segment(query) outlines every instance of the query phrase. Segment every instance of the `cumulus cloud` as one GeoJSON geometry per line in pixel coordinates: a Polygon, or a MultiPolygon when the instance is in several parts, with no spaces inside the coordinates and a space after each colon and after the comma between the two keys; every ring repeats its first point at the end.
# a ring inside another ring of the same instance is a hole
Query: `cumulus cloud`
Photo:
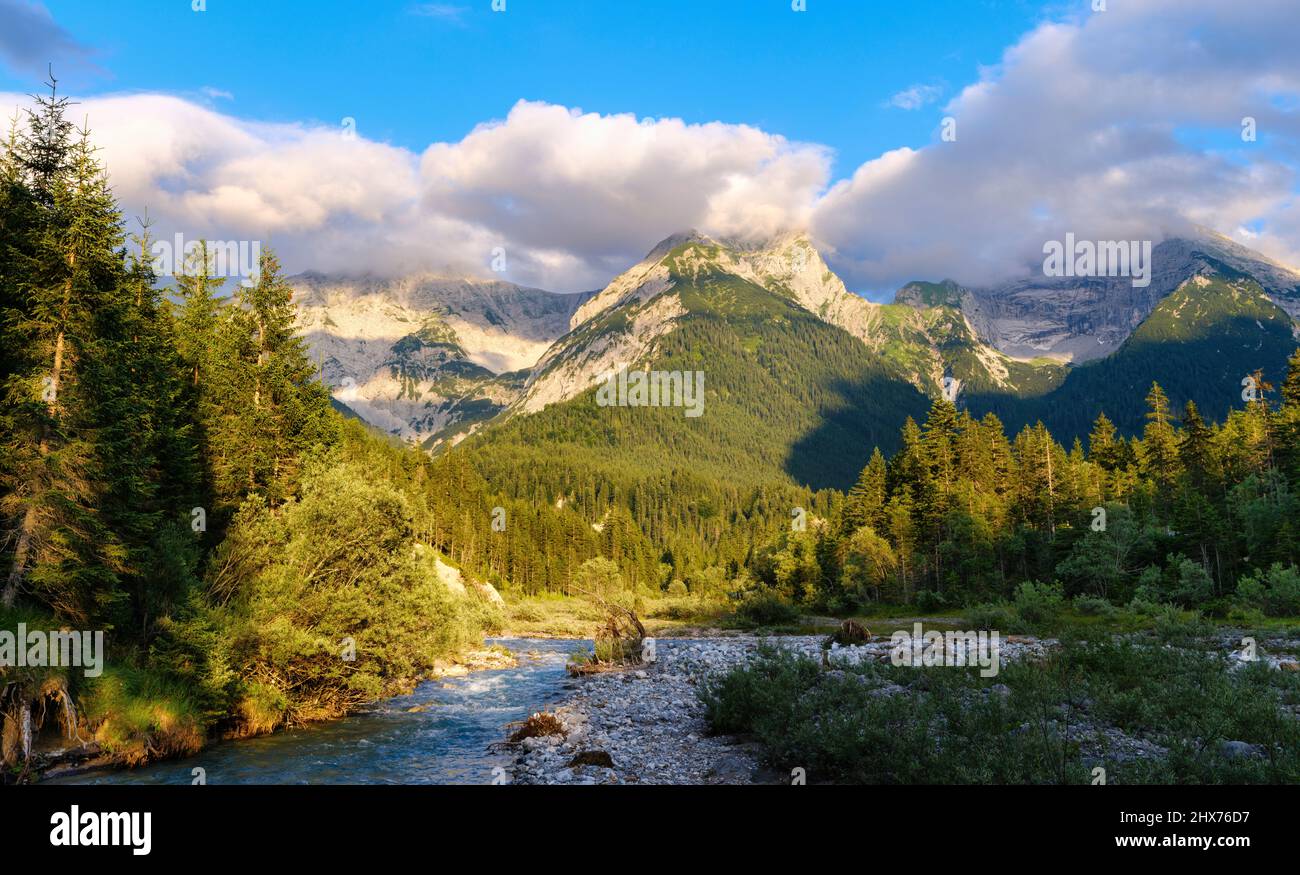
{"type": "MultiPolygon", "coordinates": [[[[329,125],[253,123],[179,97],[143,93],[81,100],[128,215],[151,214],[158,234],[270,243],[291,269],[393,275],[419,270],[486,275],[502,249],[513,281],[559,290],[597,289],[669,234],[693,227],[717,235],[758,237],[789,228],[809,228],[853,289],[885,296],[908,279],[952,277],[968,284],[996,281],[1041,263],[1043,243],[1073,231],[1081,239],[1148,238],[1208,225],[1289,264],[1300,262],[1300,210],[1295,163],[1300,142],[1300,57],[1289,44],[1298,19],[1293,0],[1257,0],[1227,8],[1217,0],[1152,0],[1036,27],[937,112],[934,143],[891,150],[832,182],[832,151],[749,126],[591,113],[547,103],[522,101],[455,141],[435,143],[418,152],[370,140],[361,132],[329,125]],[[956,119],[956,141],[938,137],[940,115],[956,119]],[[1254,118],[1258,140],[1241,140],[1242,118],[1254,118]]],[[[0,94],[9,107],[27,99],[0,94]]]]}
{"type": "MultiPolygon", "coordinates": [[[[763,235],[808,222],[815,197],[829,182],[830,151],[822,147],[796,144],[748,126],[584,113],[551,104],[520,102],[500,121],[481,125],[458,142],[433,144],[422,154],[370,140],[345,127],[252,123],[171,95],[128,95],[82,100],[77,112],[87,115],[121,201],[130,215],[150,214],[157,235],[185,234],[186,239],[257,240],[274,245],[291,269],[392,275],[418,270],[486,275],[502,249],[510,280],[565,290],[598,288],[672,232],[691,227],[732,236],[763,235]]],[[[25,96],[4,95],[4,104],[27,103],[25,96]]]]}
{"type": "Polygon", "coordinates": [[[1111,239],[1179,233],[1198,223],[1228,232],[1252,221],[1264,227],[1251,245],[1279,257],[1297,249],[1281,213],[1292,200],[1297,178],[1278,143],[1295,142],[1300,116],[1277,97],[1300,95],[1300,60],[1290,44],[1300,18],[1291,0],[1268,0],[1229,6],[1209,0],[1154,0],[1141,4],[1111,4],[1109,11],[1036,27],[942,110],[955,120],[956,140],[892,152],[868,162],[832,187],[815,209],[814,230],[836,250],[837,264],[852,285],[884,292],[910,277],[951,276],[968,283],[991,282],[1041,261],[1041,244],[1073,230],[1080,238],[1111,239]],[[1244,116],[1252,116],[1274,142],[1243,143],[1238,136],[1244,116]],[[1190,147],[1189,137],[1217,133],[1226,144],[1213,149],[1190,147]]]}
{"type": "Polygon", "coordinates": [[[644,252],[650,245],[677,230],[692,226],[725,235],[765,235],[808,221],[811,204],[829,180],[830,152],[822,147],[799,145],[749,126],[720,124],[688,125],[677,119],[638,119],[631,115],[597,115],[548,104],[519,102],[503,121],[480,126],[458,143],[431,145],[420,161],[427,209],[468,219],[527,251],[561,252],[598,262],[616,260],[626,267],[629,252],[644,252]]]}

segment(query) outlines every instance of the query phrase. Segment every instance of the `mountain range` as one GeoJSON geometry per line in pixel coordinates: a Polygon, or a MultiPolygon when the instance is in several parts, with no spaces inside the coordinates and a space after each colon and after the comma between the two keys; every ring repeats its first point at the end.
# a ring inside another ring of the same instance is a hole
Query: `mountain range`
{"type": "Polygon", "coordinates": [[[906,416],[921,417],[931,398],[944,395],[976,416],[994,411],[1013,429],[1042,419],[1061,438],[1083,437],[1102,410],[1125,432],[1137,432],[1143,423],[1141,401],[1153,380],[1163,385],[1175,404],[1191,399],[1216,418],[1239,400],[1241,378],[1259,369],[1278,379],[1300,336],[1300,274],[1209,231],[1165,240],[1153,248],[1151,282],[1143,288],[1126,277],[1032,277],[972,288],[951,280],[907,283],[890,303],[875,303],[849,291],[805,233],[787,233],[757,244],[687,232],[666,238],[641,260],[596,293],[556,294],[503,282],[421,275],[395,279],[354,279],[308,274],[293,278],[302,331],[338,404],[386,433],[435,452],[477,433],[476,444],[542,444],[555,449],[570,441],[635,456],[649,471],[692,464],[759,479],[777,472],[804,486],[842,486],[856,474],[874,445],[889,451],[906,416]],[[706,415],[693,425],[671,410],[640,411],[643,422],[627,419],[627,411],[599,409],[593,399],[600,377],[623,366],[699,371],[706,375],[706,415]]]}

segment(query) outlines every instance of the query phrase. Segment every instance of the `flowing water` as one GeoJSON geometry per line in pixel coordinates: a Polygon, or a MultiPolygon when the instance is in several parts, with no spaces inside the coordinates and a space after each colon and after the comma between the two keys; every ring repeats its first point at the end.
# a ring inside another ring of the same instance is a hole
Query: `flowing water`
{"type": "Polygon", "coordinates": [[[424,682],[410,695],[383,701],[354,716],[246,740],[217,743],[190,758],[160,762],[138,769],[86,773],[49,782],[66,784],[97,783],[191,784],[195,779],[193,769],[202,767],[208,784],[372,784],[487,784],[514,760],[510,753],[489,751],[489,746],[506,738],[505,724],[522,719],[562,698],[572,684],[564,670],[569,654],[589,642],[531,639],[492,639],[515,652],[519,664],[513,668],[474,672],[464,677],[424,682]]]}

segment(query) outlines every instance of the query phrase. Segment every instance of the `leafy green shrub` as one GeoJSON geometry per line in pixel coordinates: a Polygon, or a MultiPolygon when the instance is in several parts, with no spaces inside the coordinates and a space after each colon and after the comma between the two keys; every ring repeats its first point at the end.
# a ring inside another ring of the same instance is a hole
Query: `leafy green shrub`
{"type": "Polygon", "coordinates": [[[977,673],[947,668],[900,668],[872,663],[827,673],[812,659],[779,648],[762,650],[750,663],[707,681],[700,694],[713,731],[753,735],[764,748],[767,760],[783,771],[800,766],[811,781],[894,784],[923,783],[1003,783],[1084,782],[1087,773],[1080,761],[1064,762],[1062,744],[1049,732],[1017,730],[1029,720],[1042,718],[1013,712],[1013,705],[999,695],[987,695],[977,673]],[[941,731],[943,743],[934,743],[941,731]]]}
{"type": "Polygon", "coordinates": [[[545,619],[545,614],[535,605],[528,603],[520,603],[510,607],[510,614],[513,619],[520,622],[539,622],[545,619]]]}
{"type": "Polygon", "coordinates": [[[689,597],[662,599],[655,603],[648,614],[651,618],[682,621],[698,619],[703,614],[708,613],[708,607],[699,598],[689,597]]]}
{"type": "Polygon", "coordinates": [[[1139,591],[1130,602],[1127,608],[1131,613],[1138,617],[1150,617],[1155,615],[1162,609],[1163,605],[1157,601],[1151,600],[1146,593],[1139,591]]]}
{"type": "Polygon", "coordinates": [[[1051,625],[1058,619],[1065,605],[1065,601],[1061,586],[1057,584],[1036,583],[1029,580],[1016,588],[1013,604],[1016,614],[1025,624],[1032,628],[1039,628],[1051,625]]]}
{"type": "Polygon", "coordinates": [[[1083,720],[1121,729],[1131,737],[1145,737],[1168,749],[1169,755],[1107,763],[1110,779],[1117,783],[1294,783],[1300,780],[1300,726],[1281,705],[1300,701],[1300,675],[1270,670],[1261,664],[1233,671],[1221,656],[1107,635],[1101,642],[1065,642],[1044,661],[1006,663],[995,682],[1010,689],[997,695],[975,670],[899,667],[874,663],[825,671],[815,661],[780,648],[761,648],[754,660],[705,682],[700,693],[712,731],[751,735],[761,746],[766,760],[779,769],[805,768],[809,781],[876,783],[1082,783],[1089,780],[1091,764],[1077,740],[1066,740],[1066,730],[1083,720]],[[1222,739],[1242,740],[1268,751],[1265,757],[1231,760],[1219,753],[1222,739]]]}
{"type": "Polygon", "coordinates": [[[736,608],[736,619],[750,628],[759,627],[788,626],[796,623],[800,618],[799,610],[770,590],[760,590],[749,593],[736,608]]]}
{"type": "Polygon", "coordinates": [[[212,561],[211,589],[217,602],[205,617],[214,632],[212,658],[224,665],[238,666],[247,686],[237,694],[244,724],[273,729],[276,720],[298,722],[340,715],[363,703],[404,690],[437,667],[437,661],[481,640],[485,627],[501,624],[500,611],[475,592],[453,593],[439,577],[435,551],[417,549],[414,534],[418,505],[391,481],[375,478],[365,464],[333,454],[315,462],[304,472],[300,497],[272,510],[252,500],[240,510],[212,561]]]}
{"type": "Polygon", "coordinates": [[[1164,569],[1151,565],[1142,572],[1134,597],[1145,602],[1158,603],[1174,603],[1189,607],[1203,603],[1212,596],[1214,587],[1213,580],[1202,564],[1180,554],[1169,554],[1164,569]]]}
{"type": "Polygon", "coordinates": [[[1198,612],[1185,613],[1174,605],[1166,605],[1155,614],[1154,628],[1157,635],[1163,642],[1175,644],[1189,644],[1207,636],[1212,630],[1212,625],[1198,612]]]}
{"type": "Polygon", "coordinates": [[[1073,601],[1073,609],[1082,616],[1105,617],[1112,617],[1117,613],[1117,609],[1106,599],[1093,596],[1077,596],[1073,601]]]}
{"type": "Polygon", "coordinates": [[[1213,579],[1202,564],[1188,558],[1179,556],[1176,565],[1177,571],[1176,586],[1172,594],[1174,601],[1184,605],[1197,605],[1209,599],[1213,593],[1214,587],[1213,579]]]}
{"type": "Polygon", "coordinates": [[[1264,612],[1256,608],[1234,605],[1228,612],[1226,617],[1229,622],[1246,627],[1258,627],[1264,622],[1265,618],[1264,612]]]}
{"type": "Polygon", "coordinates": [[[981,630],[1004,630],[1012,628],[1014,619],[1013,609],[1005,603],[986,603],[968,607],[963,614],[964,619],[972,629],[981,630]]]}
{"type": "Polygon", "coordinates": [[[1266,571],[1257,571],[1241,579],[1237,588],[1237,600],[1243,606],[1261,611],[1269,616],[1292,616],[1300,614],[1300,569],[1275,563],[1266,571]]]}
{"type": "Polygon", "coordinates": [[[948,603],[947,599],[940,592],[929,590],[923,590],[916,594],[916,607],[921,611],[925,612],[940,611],[947,607],[948,603]]]}

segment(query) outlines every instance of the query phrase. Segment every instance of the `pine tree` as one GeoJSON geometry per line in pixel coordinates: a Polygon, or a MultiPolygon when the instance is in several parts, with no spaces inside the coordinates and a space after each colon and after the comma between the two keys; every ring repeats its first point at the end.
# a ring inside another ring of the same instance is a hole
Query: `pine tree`
{"type": "Polygon", "coordinates": [[[1103,412],[1097,417],[1089,438],[1089,448],[1090,458],[1097,464],[1109,471],[1119,467],[1121,453],[1115,426],[1103,412]]]}
{"type": "Polygon", "coordinates": [[[1211,480],[1213,464],[1213,432],[1206,424],[1194,402],[1190,400],[1186,403],[1182,423],[1182,435],[1178,447],[1179,460],[1195,488],[1204,492],[1211,480]]]}
{"type": "Polygon", "coordinates": [[[96,348],[102,353],[88,360],[86,384],[93,401],[93,430],[97,436],[97,478],[108,487],[99,502],[105,525],[121,541],[124,552],[123,584],[129,596],[113,619],[116,627],[136,629],[144,641],[151,635],[154,623],[184,602],[194,582],[195,547],[190,525],[190,510],[199,500],[198,466],[187,410],[182,402],[185,389],[184,374],[150,260],[151,239],[146,218],[140,233],[132,236],[133,250],[118,293],[99,310],[96,348]]]}
{"type": "Polygon", "coordinates": [[[842,531],[847,534],[851,533],[864,525],[880,528],[883,522],[886,497],[886,462],[878,447],[873,452],[868,464],[862,471],[857,483],[850,489],[844,506],[842,531]]]}
{"type": "Polygon", "coordinates": [[[1300,489],[1300,349],[1289,359],[1287,375],[1281,388],[1282,406],[1278,414],[1279,448],[1280,463],[1291,479],[1292,486],[1300,489]]]}
{"type": "Polygon", "coordinates": [[[1177,445],[1168,398],[1157,383],[1153,383],[1146,399],[1148,405],[1147,424],[1144,430],[1142,442],[1144,469],[1156,482],[1163,494],[1168,495],[1172,489],[1179,471],[1177,445]]]}
{"type": "Polygon", "coordinates": [[[116,577],[125,567],[122,546],[100,517],[95,465],[94,401],[81,383],[103,350],[98,341],[102,314],[112,307],[122,278],[120,215],[85,130],[73,142],[70,124],[62,117],[67,104],[52,88],[51,96],[39,98],[18,145],[18,166],[38,210],[29,247],[20,258],[18,292],[23,301],[11,336],[21,362],[6,383],[6,399],[15,413],[12,435],[6,437],[5,495],[0,512],[15,523],[13,557],[0,602],[11,605],[19,589],[30,584],[43,602],[64,616],[84,621],[116,599],[116,577]]]}
{"type": "Polygon", "coordinates": [[[228,320],[222,320],[213,378],[214,422],[204,424],[211,437],[211,462],[218,502],[226,508],[239,505],[246,496],[259,495],[276,506],[294,492],[301,457],[314,446],[330,446],[337,438],[336,421],[331,412],[328,389],[316,378],[316,371],[296,330],[292,289],[281,274],[279,261],[269,250],[261,254],[257,281],[239,291],[239,305],[228,320]]]}
{"type": "Polygon", "coordinates": [[[211,367],[210,362],[222,307],[221,300],[217,294],[223,285],[221,279],[210,275],[212,260],[207,241],[202,239],[192,251],[185,254],[181,267],[175,278],[176,295],[179,301],[175,314],[177,351],[189,374],[191,385],[198,390],[211,367]]]}

